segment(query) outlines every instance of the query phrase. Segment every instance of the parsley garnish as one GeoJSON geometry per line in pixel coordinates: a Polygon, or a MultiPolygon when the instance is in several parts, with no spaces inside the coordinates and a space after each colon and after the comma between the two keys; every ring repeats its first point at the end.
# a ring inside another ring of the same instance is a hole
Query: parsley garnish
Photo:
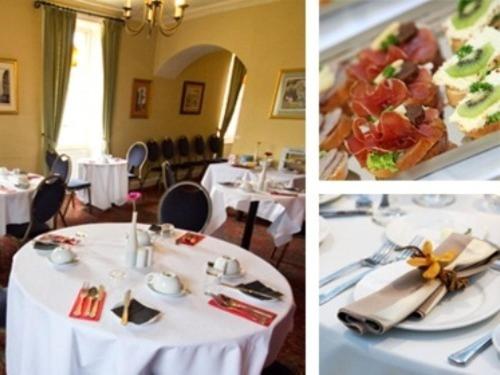
{"type": "Polygon", "coordinates": [[[485,91],[489,92],[493,91],[493,86],[490,84],[486,82],[475,82],[470,86],[469,91],[472,93],[480,92],[481,91],[485,91]]]}
{"type": "Polygon", "coordinates": [[[488,116],[486,124],[491,124],[495,123],[500,122],[500,111],[499,111],[495,113],[489,116],[488,116]]]}
{"type": "Polygon", "coordinates": [[[461,14],[463,14],[466,8],[469,4],[474,2],[476,0],[459,0],[458,5],[458,12],[461,14]]]}
{"type": "Polygon", "coordinates": [[[381,44],[381,49],[385,51],[389,48],[389,46],[398,44],[398,40],[396,36],[392,34],[390,34],[381,44]]]}
{"type": "Polygon", "coordinates": [[[396,70],[393,66],[389,65],[384,69],[382,74],[383,74],[384,77],[389,78],[393,77],[396,71],[396,70]]]}
{"type": "Polygon", "coordinates": [[[460,60],[464,58],[468,55],[473,52],[474,48],[470,45],[464,45],[457,51],[456,55],[457,54],[460,60]]]}

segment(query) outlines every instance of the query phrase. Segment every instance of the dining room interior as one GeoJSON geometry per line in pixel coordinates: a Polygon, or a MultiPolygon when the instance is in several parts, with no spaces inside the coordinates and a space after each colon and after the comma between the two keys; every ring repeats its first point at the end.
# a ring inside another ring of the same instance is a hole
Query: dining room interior
{"type": "Polygon", "coordinates": [[[305,164],[305,0],[4,0],[0,6],[0,335],[0,374],[165,374],[305,374],[305,164]]]}

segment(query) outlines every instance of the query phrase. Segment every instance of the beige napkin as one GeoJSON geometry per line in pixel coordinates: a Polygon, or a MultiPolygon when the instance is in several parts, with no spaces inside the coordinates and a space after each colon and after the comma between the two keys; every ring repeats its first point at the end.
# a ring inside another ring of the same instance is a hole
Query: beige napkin
{"type": "MultiPolygon", "coordinates": [[[[402,321],[412,315],[424,318],[441,300],[447,294],[447,287],[438,279],[426,281],[422,278],[420,269],[413,269],[398,278],[384,288],[340,309],[337,317],[349,328],[361,334],[368,332],[376,334],[383,334],[402,321]]],[[[487,242],[463,234],[452,234],[435,250],[436,254],[441,254],[450,250],[456,250],[458,254],[453,262],[446,266],[445,270],[455,270],[458,277],[467,277],[486,270],[491,262],[499,256],[499,249],[487,242]]]]}

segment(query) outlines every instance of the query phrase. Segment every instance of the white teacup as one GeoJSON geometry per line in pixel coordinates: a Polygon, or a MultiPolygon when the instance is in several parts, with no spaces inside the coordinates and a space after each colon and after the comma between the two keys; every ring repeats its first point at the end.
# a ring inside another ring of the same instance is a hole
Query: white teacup
{"type": "Polygon", "coordinates": [[[161,293],[173,295],[181,293],[183,288],[182,284],[179,278],[175,273],[169,272],[158,272],[154,273],[149,273],[146,277],[148,284],[152,285],[155,290],[161,293]]]}
{"type": "Polygon", "coordinates": [[[22,175],[22,174],[17,176],[17,184],[24,187],[29,185],[30,184],[29,179],[27,175],[22,175]]]}
{"type": "Polygon", "coordinates": [[[166,223],[161,225],[161,235],[165,237],[171,237],[175,235],[175,227],[174,225],[169,223],[166,223]]]}
{"type": "Polygon", "coordinates": [[[56,247],[52,252],[50,256],[51,261],[56,264],[61,265],[67,264],[72,262],[75,260],[76,256],[69,248],[60,247],[56,247]]]}
{"type": "Polygon", "coordinates": [[[230,276],[239,275],[241,272],[241,267],[239,261],[235,258],[230,257],[226,256],[221,256],[215,260],[213,268],[221,273],[226,276],[230,276]]]}
{"type": "Polygon", "coordinates": [[[248,192],[253,192],[254,190],[253,184],[249,181],[242,181],[240,185],[240,188],[245,191],[248,192]]]}

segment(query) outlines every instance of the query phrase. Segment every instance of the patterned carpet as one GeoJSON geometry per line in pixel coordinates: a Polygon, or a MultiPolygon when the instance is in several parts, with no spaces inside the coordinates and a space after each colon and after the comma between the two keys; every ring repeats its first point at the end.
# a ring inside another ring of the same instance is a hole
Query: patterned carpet
{"type": "MultiPolygon", "coordinates": [[[[305,374],[305,241],[303,236],[296,236],[290,245],[279,269],[288,280],[292,287],[297,307],[295,317],[294,331],[288,337],[279,355],[277,362],[263,372],[263,375],[300,375],[305,374]]],[[[104,212],[94,208],[91,213],[85,208],[77,203],[76,207],[68,212],[66,220],[69,226],[97,222],[125,222],[130,220],[131,208],[128,204],[121,207],[115,207],[104,212]]],[[[160,194],[155,188],[145,189],[137,207],[140,222],[153,223],[157,221],[157,207],[160,194]]],[[[269,262],[273,249],[272,238],[266,233],[267,223],[257,220],[252,240],[251,251],[269,262]]],[[[245,223],[236,219],[236,215],[230,214],[225,224],[215,232],[214,236],[236,244],[240,243],[245,223]]],[[[3,362],[2,334],[0,330],[0,375],[3,374],[2,368],[3,362]]]]}

